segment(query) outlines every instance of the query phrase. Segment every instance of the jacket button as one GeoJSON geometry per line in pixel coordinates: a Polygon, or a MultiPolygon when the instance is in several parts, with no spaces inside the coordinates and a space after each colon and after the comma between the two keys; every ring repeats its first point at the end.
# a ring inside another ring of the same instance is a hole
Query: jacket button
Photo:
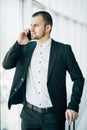
{"type": "Polygon", "coordinates": [[[22,83],[24,80],[24,78],[21,78],[22,83]]]}
{"type": "Polygon", "coordinates": [[[16,92],[17,90],[15,87],[14,91],[16,92]]]}

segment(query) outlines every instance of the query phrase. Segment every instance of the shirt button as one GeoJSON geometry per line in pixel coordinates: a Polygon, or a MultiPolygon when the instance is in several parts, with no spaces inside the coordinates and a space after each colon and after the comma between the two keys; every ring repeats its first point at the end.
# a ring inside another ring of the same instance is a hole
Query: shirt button
{"type": "Polygon", "coordinates": [[[17,90],[15,87],[14,91],[16,92],[17,90]]]}
{"type": "Polygon", "coordinates": [[[22,83],[24,80],[24,78],[21,78],[22,83]]]}
{"type": "Polygon", "coordinates": [[[41,63],[41,61],[38,62],[41,63]]]}
{"type": "Polygon", "coordinates": [[[41,81],[37,82],[40,83],[40,82],[41,81]]]}

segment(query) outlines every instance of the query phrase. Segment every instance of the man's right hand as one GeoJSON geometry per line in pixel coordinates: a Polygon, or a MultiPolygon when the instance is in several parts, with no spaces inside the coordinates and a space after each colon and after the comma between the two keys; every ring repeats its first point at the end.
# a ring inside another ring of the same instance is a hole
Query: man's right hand
{"type": "Polygon", "coordinates": [[[29,41],[29,40],[27,36],[28,32],[29,34],[29,29],[28,29],[24,30],[24,31],[20,33],[18,40],[18,43],[21,45],[26,45],[29,41]]]}

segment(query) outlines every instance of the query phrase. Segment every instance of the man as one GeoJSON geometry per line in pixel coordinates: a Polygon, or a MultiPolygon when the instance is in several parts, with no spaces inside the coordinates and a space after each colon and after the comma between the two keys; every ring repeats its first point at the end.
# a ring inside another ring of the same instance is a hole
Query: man
{"type": "Polygon", "coordinates": [[[78,113],[79,105],[82,94],[84,79],[82,75],[81,71],[77,63],[71,48],[70,45],[66,45],[62,43],[53,40],[50,36],[50,35],[52,28],[53,23],[51,15],[47,12],[43,11],[39,11],[32,15],[31,23],[31,27],[30,29],[26,29],[20,34],[18,39],[16,42],[8,52],[5,57],[3,63],[3,67],[6,69],[10,69],[16,67],[16,71],[15,73],[11,91],[9,98],[8,104],[9,110],[12,104],[17,104],[21,103],[24,105],[21,114],[22,121],[21,125],[21,129],[24,130],[40,130],[38,129],[45,130],[65,130],[65,117],[70,123],[73,121],[78,118],[78,113]],[[67,106],[66,84],[65,85],[66,79],[66,71],[68,71],[70,75],[73,82],[73,87],[72,92],[71,99],[68,105],[67,106]],[[30,31],[31,33],[31,39],[33,40],[29,40],[27,36],[30,31]]]}

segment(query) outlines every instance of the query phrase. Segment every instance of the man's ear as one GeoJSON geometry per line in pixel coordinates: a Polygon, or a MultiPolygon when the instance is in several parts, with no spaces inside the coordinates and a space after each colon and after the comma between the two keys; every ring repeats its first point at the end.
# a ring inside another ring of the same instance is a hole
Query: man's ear
{"type": "Polygon", "coordinates": [[[47,26],[46,24],[46,31],[49,32],[50,32],[52,27],[50,27],[52,26],[48,24],[47,26]]]}

